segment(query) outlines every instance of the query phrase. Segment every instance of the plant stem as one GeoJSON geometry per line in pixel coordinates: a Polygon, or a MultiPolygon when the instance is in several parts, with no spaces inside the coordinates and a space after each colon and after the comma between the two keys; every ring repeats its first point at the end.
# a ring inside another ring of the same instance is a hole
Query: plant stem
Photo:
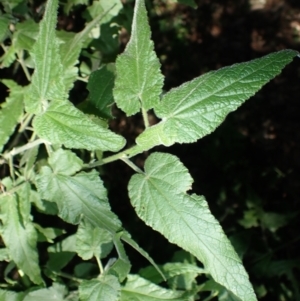
{"type": "Polygon", "coordinates": [[[141,149],[138,145],[134,145],[134,146],[130,148],[111,156],[105,158],[99,161],[94,162],[89,164],[84,165],[84,168],[92,168],[106,164],[120,159],[126,158],[128,159],[136,155],[141,153],[147,150],[141,149]]]}
{"type": "Polygon", "coordinates": [[[9,159],[11,157],[23,152],[36,146],[40,144],[45,143],[44,140],[40,139],[37,139],[22,146],[17,148],[13,148],[9,153],[3,155],[3,156],[5,159],[9,159]]]}
{"type": "Polygon", "coordinates": [[[73,281],[81,283],[83,280],[72,276],[66,273],[62,272],[58,272],[52,271],[53,273],[59,276],[63,277],[67,279],[69,279],[73,281]]]}
{"type": "Polygon", "coordinates": [[[100,270],[100,274],[103,274],[104,272],[103,266],[101,261],[98,256],[95,256],[99,269],[100,270]]]}
{"type": "Polygon", "coordinates": [[[23,60],[23,51],[20,51],[22,52],[17,54],[18,56],[18,61],[20,64],[23,70],[28,81],[31,82],[31,76],[28,70],[26,65],[25,64],[23,60]]]}
{"type": "Polygon", "coordinates": [[[127,158],[122,158],[120,159],[124,162],[134,170],[138,173],[140,173],[144,174],[144,172],[131,161],[127,158]]]}
{"type": "Polygon", "coordinates": [[[141,109],[144,122],[145,128],[148,128],[150,126],[148,116],[147,110],[146,110],[143,108],[141,109]]]}

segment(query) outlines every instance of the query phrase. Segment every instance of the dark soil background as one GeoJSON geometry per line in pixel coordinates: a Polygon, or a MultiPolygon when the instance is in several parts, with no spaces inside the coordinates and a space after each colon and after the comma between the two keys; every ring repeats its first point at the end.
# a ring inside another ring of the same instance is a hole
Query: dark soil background
{"type": "MultiPolygon", "coordinates": [[[[178,156],[187,167],[194,179],[193,192],[204,195],[208,201],[210,208],[234,243],[237,249],[241,251],[246,268],[261,300],[300,300],[300,257],[299,253],[300,243],[299,228],[300,196],[300,116],[299,96],[300,92],[300,61],[297,57],[283,72],[237,110],[229,115],[226,120],[215,132],[194,144],[188,145],[176,145],[168,149],[160,147],[155,150],[170,152],[178,156]],[[265,220],[273,214],[277,215],[271,224],[265,220]],[[279,227],[272,228],[273,222],[279,227]]],[[[225,66],[254,59],[275,51],[288,48],[300,50],[300,1],[232,1],[228,0],[210,1],[197,1],[198,6],[196,10],[183,5],[171,4],[166,1],[149,1],[150,21],[156,50],[162,64],[162,71],[165,76],[165,89],[167,90],[204,73],[225,66]]],[[[167,243],[165,239],[140,223],[127,199],[123,197],[132,171],[120,161],[106,166],[106,173],[112,175],[109,182],[112,205],[134,237],[153,257],[159,264],[168,261],[177,248],[167,243]]],[[[139,117],[128,119],[120,116],[111,126],[131,140],[142,130],[139,117]]],[[[135,258],[137,264],[134,268],[148,264],[134,252],[128,249],[131,258],[135,258]]],[[[147,154],[134,159],[137,164],[142,166],[147,154]]]]}

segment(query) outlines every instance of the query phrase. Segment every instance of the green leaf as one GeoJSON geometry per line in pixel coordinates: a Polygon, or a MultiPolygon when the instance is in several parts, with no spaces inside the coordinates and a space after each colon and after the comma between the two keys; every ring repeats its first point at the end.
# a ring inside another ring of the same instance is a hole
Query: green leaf
{"type": "Polygon", "coordinates": [[[163,300],[184,301],[189,299],[183,297],[183,292],[169,290],[156,285],[142,278],[137,275],[128,275],[128,278],[124,287],[122,287],[121,293],[121,297],[120,301],[158,301],[163,300]]]}
{"type": "Polygon", "coordinates": [[[163,77],[160,71],[160,63],[153,49],[153,43],[151,39],[151,33],[147,18],[147,14],[145,6],[144,0],[137,0],[135,5],[131,37],[123,54],[119,56],[116,62],[117,77],[115,82],[114,95],[117,106],[125,112],[129,116],[138,112],[142,108],[146,110],[150,109],[159,103],[159,98],[162,91],[163,81],[163,77]]]}
{"type": "Polygon", "coordinates": [[[108,11],[102,11],[97,13],[92,21],[87,24],[82,31],[76,34],[71,38],[66,41],[60,45],[60,49],[61,59],[63,65],[64,75],[63,73],[64,78],[64,82],[67,90],[73,87],[73,82],[77,79],[78,75],[78,67],[74,67],[78,62],[78,58],[84,43],[88,38],[90,33],[95,26],[99,26],[99,22],[103,21],[106,17],[108,11]]]}
{"type": "Polygon", "coordinates": [[[89,94],[88,101],[96,108],[100,111],[102,117],[109,119],[112,117],[111,111],[111,107],[114,102],[113,93],[114,81],[115,77],[114,72],[112,72],[106,65],[101,68],[91,73],[88,83],[87,88],[90,92],[89,94]]]}
{"type": "Polygon", "coordinates": [[[76,154],[69,150],[58,149],[57,151],[53,152],[49,158],[49,165],[53,168],[53,172],[56,174],[60,174],[68,176],[74,174],[79,171],[82,167],[83,165],[83,161],[75,155],[76,154]]]}
{"type": "Polygon", "coordinates": [[[99,177],[98,173],[94,170],[88,173],[84,172],[81,172],[73,176],[53,172],[50,167],[46,166],[41,168],[40,176],[37,176],[36,183],[41,197],[52,202],[56,202],[59,209],[59,216],[66,221],[73,224],[78,224],[82,216],[94,225],[114,233],[121,229],[121,224],[119,220],[111,210],[108,202],[106,189],[104,187],[102,182],[99,177]]]}
{"type": "Polygon", "coordinates": [[[0,300],[7,301],[22,301],[24,298],[25,293],[17,293],[10,291],[8,291],[0,289],[0,300]]]}
{"type": "Polygon", "coordinates": [[[13,42],[16,49],[17,50],[24,50],[31,51],[36,41],[37,37],[39,33],[39,29],[38,24],[33,21],[35,20],[30,19],[29,20],[25,20],[25,21],[16,25],[16,30],[14,33],[13,38],[13,42]]]}
{"type": "MultiPolygon", "coordinates": [[[[205,270],[194,265],[187,263],[176,262],[172,263],[167,263],[160,267],[164,274],[166,279],[168,280],[173,277],[182,275],[187,274],[192,274],[194,275],[193,279],[197,276],[202,274],[206,274],[205,270]]],[[[139,275],[151,281],[151,282],[158,283],[162,282],[164,280],[152,266],[150,266],[141,270],[140,269],[139,275]]]]}
{"type": "Polygon", "coordinates": [[[25,184],[18,191],[18,193],[4,195],[1,199],[1,217],[3,225],[2,231],[2,237],[6,246],[9,251],[9,256],[24,273],[29,276],[32,282],[42,285],[43,281],[41,277],[37,250],[36,246],[37,240],[37,233],[31,221],[30,210],[30,184],[25,184]]]}
{"type": "Polygon", "coordinates": [[[40,300],[47,301],[63,301],[67,300],[63,297],[66,295],[67,291],[64,285],[59,284],[57,283],[53,283],[52,287],[47,288],[39,289],[35,291],[29,292],[26,296],[23,301],[42,301],[40,300]]]}
{"type": "Polygon", "coordinates": [[[55,244],[47,248],[49,259],[47,263],[47,267],[53,271],[59,271],[67,265],[72,259],[76,254],[76,237],[75,235],[71,235],[55,244]]]}
{"type": "Polygon", "coordinates": [[[6,38],[9,33],[9,25],[10,21],[9,20],[9,16],[5,15],[0,15],[0,43],[2,43],[6,38]]]}
{"type": "Polygon", "coordinates": [[[23,100],[25,88],[17,85],[14,81],[8,80],[3,80],[1,81],[11,89],[10,94],[6,101],[0,105],[1,109],[0,114],[0,153],[3,149],[3,147],[13,133],[22,115],[23,111],[23,100]]]}
{"type": "Polygon", "coordinates": [[[40,137],[53,144],[63,144],[69,148],[83,148],[89,150],[95,150],[100,149],[104,151],[110,150],[111,151],[118,151],[124,146],[125,142],[124,138],[101,126],[95,123],[86,115],[73,106],[71,103],[67,102],[66,103],[52,102],[44,114],[34,117],[33,126],[40,137]]]}
{"type": "Polygon", "coordinates": [[[98,227],[93,226],[90,222],[83,220],[79,224],[78,230],[76,234],[76,251],[81,258],[85,260],[88,260],[95,256],[95,257],[100,258],[105,258],[110,252],[112,250],[113,244],[112,234],[106,230],[98,227]]]}
{"type": "Polygon", "coordinates": [[[55,32],[56,20],[58,5],[58,0],[53,0],[51,1],[47,1],[46,6],[45,14],[43,19],[40,23],[40,31],[36,42],[33,47],[31,55],[35,65],[35,70],[33,75],[29,93],[25,99],[25,107],[27,112],[36,114],[40,113],[46,109],[48,105],[48,101],[54,99],[61,101],[67,97],[66,93],[66,89],[63,83],[63,69],[59,52],[59,44],[55,32]]]}
{"type": "Polygon", "coordinates": [[[163,97],[161,102],[155,108],[155,114],[163,120],[158,124],[145,130],[137,139],[137,143],[146,150],[160,144],[169,146],[175,143],[189,143],[194,142],[215,130],[223,121],[228,114],[236,109],[246,100],[252,96],[265,84],[274,77],[279,74],[284,67],[297,55],[297,52],[292,50],[283,50],[249,62],[237,64],[207,73],[170,91],[163,97]]]}
{"type": "Polygon", "coordinates": [[[109,301],[118,301],[120,293],[120,284],[118,280],[115,276],[109,275],[101,275],[98,279],[94,279],[82,282],[79,287],[79,295],[81,301],[98,301],[102,300],[109,301]]]}
{"type": "Polygon", "coordinates": [[[92,5],[87,8],[86,12],[83,13],[83,17],[89,20],[92,19],[90,18],[95,19],[97,16],[102,15],[103,17],[101,20],[100,24],[103,24],[109,22],[113,17],[118,15],[123,6],[121,1],[119,0],[111,0],[109,1],[94,1],[92,5]]]}
{"type": "Polygon", "coordinates": [[[212,276],[217,281],[235,294],[244,301],[255,301],[256,297],[249,281],[248,276],[240,260],[218,222],[211,213],[203,196],[190,195],[185,192],[190,186],[191,178],[187,170],[182,164],[177,157],[169,154],[155,153],[148,157],[145,163],[145,174],[137,174],[132,177],[129,183],[129,194],[131,202],[140,218],[145,221],[145,223],[161,233],[171,242],[176,244],[194,255],[204,264],[205,268],[212,276]],[[185,176],[188,180],[183,183],[179,180],[185,176]]]}

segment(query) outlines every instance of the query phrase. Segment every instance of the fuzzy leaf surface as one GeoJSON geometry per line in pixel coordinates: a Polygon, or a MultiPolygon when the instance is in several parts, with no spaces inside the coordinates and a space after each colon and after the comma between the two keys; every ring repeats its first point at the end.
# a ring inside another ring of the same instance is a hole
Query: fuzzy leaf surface
{"type": "Polygon", "coordinates": [[[176,156],[168,154],[158,153],[154,153],[148,157],[145,163],[145,174],[137,174],[132,177],[129,183],[129,194],[131,202],[140,218],[147,224],[164,235],[169,241],[178,245],[198,258],[204,265],[206,270],[211,274],[214,279],[236,295],[243,301],[257,301],[256,297],[249,281],[248,276],[240,260],[217,220],[213,217],[203,196],[191,195],[185,193],[190,186],[191,177],[186,169],[176,156]],[[178,178],[178,174],[181,178],[185,176],[189,179],[182,184],[178,178]]]}
{"type": "Polygon", "coordinates": [[[35,291],[29,292],[26,296],[23,301],[42,301],[40,300],[47,301],[63,301],[67,300],[63,297],[66,295],[67,291],[64,285],[58,284],[59,283],[54,283],[52,287],[39,289],[35,291]]]}
{"type": "Polygon", "coordinates": [[[63,70],[59,53],[59,45],[56,37],[55,30],[57,19],[58,0],[49,1],[47,0],[44,18],[40,23],[40,30],[35,44],[32,50],[32,58],[35,64],[35,68],[31,84],[29,91],[29,95],[25,98],[25,107],[27,112],[37,114],[44,110],[47,106],[49,100],[56,99],[61,100],[66,98],[65,87],[63,84],[63,70]]]}
{"type": "Polygon", "coordinates": [[[69,102],[62,103],[58,102],[52,102],[44,114],[34,117],[33,126],[40,137],[53,144],[62,144],[69,148],[81,148],[89,150],[116,151],[120,150],[124,146],[125,142],[124,138],[101,126],[95,123],[86,115],[76,108],[69,102]]]}
{"type": "Polygon", "coordinates": [[[14,82],[10,80],[3,80],[2,82],[8,86],[11,90],[10,94],[6,101],[0,105],[1,110],[0,111],[0,152],[2,151],[3,147],[13,133],[17,124],[18,124],[19,120],[22,115],[23,111],[23,94],[26,88],[19,86],[14,82]]]}
{"type": "Polygon", "coordinates": [[[298,53],[293,50],[284,50],[244,63],[236,64],[231,66],[222,68],[216,71],[209,72],[191,81],[185,83],[178,87],[171,90],[163,97],[161,102],[154,108],[156,115],[163,120],[156,125],[145,130],[137,139],[137,143],[145,149],[148,149],[161,144],[168,146],[177,143],[192,143],[214,131],[224,120],[229,113],[235,110],[246,100],[252,96],[265,84],[281,72],[281,71],[298,53]]]}
{"type": "Polygon", "coordinates": [[[102,116],[103,117],[108,119],[112,117],[111,111],[111,107],[114,102],[113,94],[113,90],[115,77],[114,73],[110,70],[109,70],[107,66],[102,67],[102,68],[91,73],[88,83],[87,88],[90,92],[89,94],[88,101],[99,110],[102,116]]]}
{"type": "Polygon", "coordinates": [[[50,167],[45,166],[41,168],[40,175],[37,177],[36,182],[41,197],[57,204],[61,218],[70,223],[74,224],[78,224],[82,216],[86,218],[89,222],[98,227],[103,228],[113,233],[117,232],[121,228],[121,224],[119,220],[111,210],[108,202],[106,189],[104,187],[98,173],[94,170],[88,173],[84,172],[81,172],[71,176],[59,172],[55,173],[50,167]]]}
{"type": "Polygon", "coordinates": [[[152,283],[147,280],[142,278],[137,275],[128,275],[126,283],[124,287],[122,287],[121,293],[121,297],[120,301],[133,301],[131,300],[140,301],[159,301],[163,300],[184,301],[189,299],[184,297],[182,292],[169,290],[161,287],[152,283]]]}
{"type": "Polygon", "coordinates": [[[163,84],[163,77],[160,71],[160,63],[153,49],[153,43],[151,39],[151,33],[147,18],[147,13],[144,0],[137,0],[135,4],[132,28],[131,37],[123,53],[117,58],[116,65],[117,77],[115,82],[114,95],[117,106],[125,112],[129,116],[138,112],[142,108],[147,110],[152,108],[158,104],[163,84]]]}
{"type": "Polygon", "coordinates": [[[19,189],[18,194],[8,194],[1,198],[1,217],[3,224],[1,232],[2,237],[6,246],[9,251],[9,256],[24,273],[29,276],[32,282],[39,284],[43,283],[40,273],[39,261],[36,244],[37,244],[37,234],[30,217],[30,201],[29,197],[30,193],[30,188],[28,184],[19,189]]]}
{"type": "Polygon", "coordinates": [[[115,276],[111,275],[103,275],[97,279],[87,280],[89,281],[84,281],[80,284],[79,289],[80,301],[98,301],[102,300],[109,301],[118,301],[120,293],[120,284],[118,280],[115,276]]]}

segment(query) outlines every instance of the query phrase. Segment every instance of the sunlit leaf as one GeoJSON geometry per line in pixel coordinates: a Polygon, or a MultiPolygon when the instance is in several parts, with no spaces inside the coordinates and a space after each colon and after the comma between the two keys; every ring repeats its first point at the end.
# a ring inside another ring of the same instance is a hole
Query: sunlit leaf
{"type": "Polygon", "coordinates": [[[49,100],[55,99],[60,101],[66,98],[66,89],[63,83],[63,69],[59,52],[59,44],[55,32],[58,4],[58,0],[53,0],[51,1],[47,1],[46,6],[45,14],[43,19],[40,23],[40,31],[37,40],[32,49],[32,58],[35,64],[35,68],[29,92],[25,99],[25,107],[27,112],[36,114],[42,112],[47,108],[49,100]]]}
{"type": "Polygon", "coordinates": [[[281,72],[281,71],[298,53],[292,50],[283,50],[249,62],[237,64],[207,73],[170,91],[164,95],[161,102],[155,107],[155,114],[163,120],[158,124],[145,130],[137,139],[137,143],[144,148],[148,149],[160,144],[168,146],[176,143],[189,143],[194,142],[215,130],[224,120],[229,113],[235,110],[246,100],[252,96],[265,84],[281,72]]]}
{"type": "Polygon", "coordinates": [[[76,108],[69,102],[62,103],[58,102],[52,102],[46,111],[43,115],[36,116],[33,122],[33,125],[37,133],[40,137],[53,144],[63,144],[69,148],[81,148],[89,150],[95,150],[99,149],[105,151],[109,150],[112,151],[118,151],[125,145],[125,139],[109,130],[95,123],[86,115],[76,108]]]}
{"type": "Polygon", "coordinates": [[[154,153],[148,157],[145,163],[145,174],[137,174],[132,177],[128,186],[131,202],[140,218],[147,224],[164,235],[169,241],[176,244],[196,256],[204,265],[208,273],[210,273],[215,280],[227,288],[244,301],[255,301],[256,298],[246,272],[240,260],[218,222],[211,213],[203,196],[191,195],[185,193],[190,186],[190,176],[187,169],[181,163],[178,158],[170,154],[154,153]],[[189,179],[183,183],[179,180],[185,176],[189,179]]]}
{"type": "Polygon", "coordinates": [[[135,4],[134,15],[133,19],[131,37],[124,52],[119,56],[116,62],[117,77],[115,82],[114,95],[117,106],[123,110],[128,116],[137,113],[141,108],[146,109],[150,109],[158,104],[163,84],[163,77],[160,71],[160,63],[153,49],[153,43],[151,39],[151,33],[147,18],[147,14],[145,6],[144,0],[137,0],[135,4]]]}

